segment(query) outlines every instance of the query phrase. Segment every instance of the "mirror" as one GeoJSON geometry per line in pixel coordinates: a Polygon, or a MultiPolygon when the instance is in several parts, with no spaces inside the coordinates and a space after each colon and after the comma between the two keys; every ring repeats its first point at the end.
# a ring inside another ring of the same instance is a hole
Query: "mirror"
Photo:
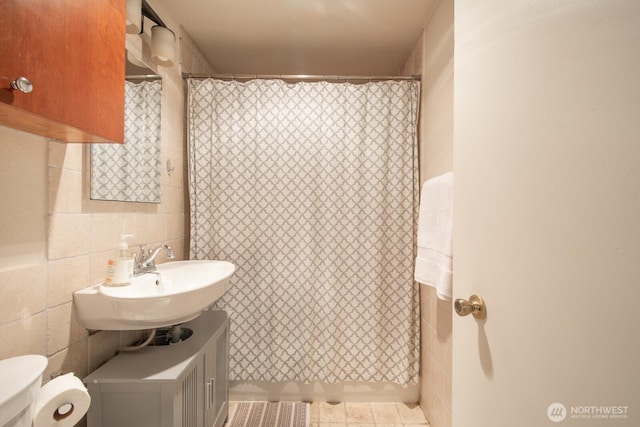
{"type": "Polygon", "coordinates": [[[160,138],[162,78],[140,61],[127,57],[125,85],[125,125],[124,144],[91,144],[91,200],[101,200],[152,203],[161,203],[161,163],[160,152],[161,142],[160,138]]]}

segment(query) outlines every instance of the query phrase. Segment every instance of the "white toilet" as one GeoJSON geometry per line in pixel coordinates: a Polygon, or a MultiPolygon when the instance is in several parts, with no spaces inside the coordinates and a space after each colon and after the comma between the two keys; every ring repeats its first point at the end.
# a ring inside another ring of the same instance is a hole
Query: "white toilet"
{"type": "Polygon", "coordinates": [[[0,381],[2,385],[0,389],[0,427],[10,426],[23,427],[31,427],[34,414],[34,406],[41,387],[43,373],[48,362],[46,357],[39,355],[26,355],[0,360],[0,381]]]}

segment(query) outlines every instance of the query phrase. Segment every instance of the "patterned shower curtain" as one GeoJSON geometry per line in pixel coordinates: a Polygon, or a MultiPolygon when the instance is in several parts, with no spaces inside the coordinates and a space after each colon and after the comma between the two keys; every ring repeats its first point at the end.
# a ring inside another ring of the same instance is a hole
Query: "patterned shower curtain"
{"type": "Polygon", "coordinates": [[[189,181],[192,259],[225,259],[237,265],[231,288],[214,306],[229,312],[231,319],[230,379],[235,380],[323,382],[358,381],[390,381],[405,385],[417,381],[419,358],[419,297],[413,281],[414,238],[418,194],[416,128],[419,88],[416,82],[386,82],[357,84],[320,82],[290,84],[277,80],[255,80],[244,83],[193,79],[188,81],[189,181]]]}

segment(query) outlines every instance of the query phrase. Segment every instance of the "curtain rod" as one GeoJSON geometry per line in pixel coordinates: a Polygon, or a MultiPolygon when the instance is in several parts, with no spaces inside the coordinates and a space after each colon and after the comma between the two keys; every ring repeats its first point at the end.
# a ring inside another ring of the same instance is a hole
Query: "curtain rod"
{"type": "Polygon", "coordinates": [[[242,74],[200,74],[182,73],[182,78],[185,79],[191,78],[196,79],[206,79],[208,78],[226,80],[242,80],[265,79],[273,79],[292,80],[305,81],[309,80],[318,81],[360,81],[409,80],[421,80],[421,75],[401,76],[386,76],[382,75],[374,76],[361,76],[339,75],[306,75],[302,74],[298,75],[242,74]]]}
{"type": "Polygon", "coordinates": [[[156,80],[161,79],[163,78],[159,75],[151,74],[153,75],[125,75],[125,80],[156,80]]]}

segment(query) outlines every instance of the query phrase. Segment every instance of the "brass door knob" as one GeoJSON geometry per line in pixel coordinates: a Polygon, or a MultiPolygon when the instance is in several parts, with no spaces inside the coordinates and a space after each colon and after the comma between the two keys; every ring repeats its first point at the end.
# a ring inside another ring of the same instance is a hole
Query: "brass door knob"
{"type": "Polygon", "coordinates": [[[472,295],[468,301],[464,299],[456,299],[454,303],[454,308],[456,312],[459,316],[465,316],[469,314],[473,314],[476,319],[484,319],[486,316],[486,307],[484,302],[481,297],[476,295],[472,295]]]}

